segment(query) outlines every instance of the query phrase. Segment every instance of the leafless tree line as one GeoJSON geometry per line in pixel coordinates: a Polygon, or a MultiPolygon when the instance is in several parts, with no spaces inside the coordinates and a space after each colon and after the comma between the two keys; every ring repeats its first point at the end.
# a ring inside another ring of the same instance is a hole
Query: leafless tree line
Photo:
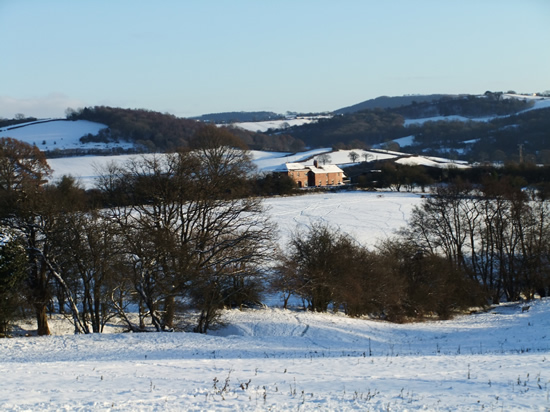
{"type": "Polygon", "coordinates": [[[352,316],[370,315],[397,321],[433,316],[446,318],[457,312],[493,303],[531,299],[536,295],[546,297],[550,292],[550,201],[540,192],[522,189],[520,184],[507,178],[501,179],[488,177],[482,185],[473,186],[460,181],[438,187],[413,211],[408,224],[396,238],[383,241],[373,251],[359,245],[347,235],[326,225],[313,223],[308,230],[294,233],[273,280],[272,287],[283,295],[285,307],[292,295],[301,298],[306,308],[317,311],[342,310],[352,316]]]}
{"type": "Polygon", "coordinates": [[[264,213],[261,201],[249,195],[249,175],[254,167],[246,151],[236,149],[239,144],[229,132],[206,126],[197,133],[190,149],[163,156],[137,157],[123,165],[110,164],[100,180],[96,193],[102,203],[92,207],[90,198],[69,176],[54,184],[45,184],[50,169],[38,149],[12,139],[1,139],[0,150],[1,229],[5,236],[4,245],[17,245],[26,258],[26,265],[14,266],[13,253],[0,262],[0,295],[22,295],[36,314],[38,335],[49,334],[47,312],[53,305],[70,316],[78,333],[100,332],[113,317],[124,320],[129,330],[140,331],[149,328],[148,321],[156,331],[172,330],[181,317],[193,318],[194,331],[206,333],[216,321],[221,307],[258,301],[256,290],[262,274],[262,268],[272,248],[273,227],[264,213]],[[2,279],[10,280],[11,287],[2,289],[2,279]]]}
{"type": "Polygon", "coordinates": [[[474,187],[459,181],[447,186],[442,186],[418,208],[413,212],[408,229],[404,233],[406,237],[428,253],[442,255],[458,269],[465,272],[469,278],[478,281],[494,304],[504,299],[508,301],[516,301],[521,298],[530,299],[536,294],[545,297],[550,291],[550,202],[542,192],[522,189],[519,183],[507,178],[500,179],[488,177],[481,186],[474,187]]]}

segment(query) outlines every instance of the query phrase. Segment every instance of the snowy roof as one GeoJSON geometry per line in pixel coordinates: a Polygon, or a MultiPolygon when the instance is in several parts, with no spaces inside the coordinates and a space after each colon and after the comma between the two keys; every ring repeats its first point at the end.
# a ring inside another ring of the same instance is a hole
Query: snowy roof
{"type": "Polygon", "coordinates": [[[322,165],[317,167],[313,166],[308,166],[309,169],[314,173],[339,173],[344,171],[336,165],[330,165],[322,165]]]}
{"type": "Polygon", "coordinates": [[[282,165],[275,170],[278,172],[292,172],[298,170],[306,170],[309,168],[300,163],[284,163],[286,164],[282,165]]]}
{"type": "Polygon", "coordinates": [[[312,165],[304,165],[300,163],[286,163],[280,167],[277,171],[303,171],[310,170],[314,173],[339,173],[344,171],[335,165],[323,165],[316,167],[312,165]]]}

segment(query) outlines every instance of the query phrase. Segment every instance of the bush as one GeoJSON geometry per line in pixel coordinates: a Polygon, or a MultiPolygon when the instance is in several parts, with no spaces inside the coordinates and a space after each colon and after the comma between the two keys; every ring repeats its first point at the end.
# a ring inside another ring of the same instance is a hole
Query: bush
{"type": "Polygon", "coordinates": [[[446,320],[454,313],[470,307],[483,305],[484,301],[481,286],[443,257],[422,251],[412,242],[401,239],[385,241],[373,252],[354,242],[350,237],[324,225],[312,225],[308,231],[294,233],[288,252],[283,257],[271,286],[285,295],[285,306],[291,293],[307,301],[307,309],[326,312],[330,305],[336,310],[343,309],[347,315],[356,317],[367,315],[381,318],[396,322],[435,316],[446,320]]]}

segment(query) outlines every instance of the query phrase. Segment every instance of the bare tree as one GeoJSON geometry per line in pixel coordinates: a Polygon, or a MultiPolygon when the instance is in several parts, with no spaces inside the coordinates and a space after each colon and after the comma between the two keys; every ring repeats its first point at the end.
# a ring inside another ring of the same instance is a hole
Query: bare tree
{"type": "Polygon", "coordinates": [[[371,161],[374,157],[371,153],[367,152],[364,152],[362,156],[365,162],[367,162],[371,161]]]}
{"type": "Polygon", "coordinates": [[[456,268],[469,274],[470,278],[479,282],[484,288],[487,295],[494,303],[498,303],[504,297],[510,301],[517,300],[522,296],[529,298],[539,289],[544,295],[550,283],[548,277],[544,275],[548,270],[548,240],[550,235],[549,214],[549,206],[547,201],[522,190],[520,185],[504,178],[500,180],[486,180],[481,190],[459,183],[440,188],[419,207],[413,210],[406,234],[408,239],[433,254],[440,254],[446,257],[456,268]]]}
{"type": "Polygon", "coordinates": [[[355,163],[359,158],[360,157],[358,153],[354,151],[351,151],[348,155],[349,158],[351,162],[355,163]]]}
{"type": "Polygon", "coordinates": [[[332,160],[330,155],[325,153],[318,156],[317,155],[317,160],[323,165],[329,164],[332,160]]]}
{"type": "Polygon", "coordinates": [[[351,238],[325,225],[313,225],[306,231],[298,231],[293,234],[286,254],[282,260],[278,272],[276,284],[282,285],[285,289],[293,288],[293,293],[308,302],[308,309],[315,311],[326,311],[329,305],[336,301],[342,301],[337,296],[337,285],[353,261],[351,257],[356,247],[351,238]]]}
{"type": "Polygon", "coordinates": [[[256,266],[268,256],[273,229],[264,213],[260,200],[249,196],[248,178],[254,167],[246,151],[237,147],[240,143],[230,132],[207,126],[197,134],[191,143],[192,149],[162,156],[152,156],[137,158],[118,168],[112,168],[102,179],[102,188],[120,203],[109,209],[107,218],[119,225],[127,259],[132,270],[134,287],[146,307],[156,329],[160,331],[172,328],[177,299],[191,295],[200,311],[196,330],[205,334],[225,300],[222,290],[225,280],[229,278],[254,276],[257,272],[256,266]]]}
{"type": "Polygon", "coordinates": [[[50,299],[50,275],[46,261],[50,248],[44,234],[49,225],[49,221],[43,217],[39,210],[43,203],[44,185],[50,169],[43,154],[35,147],[11,138],[0,138],[0,223],[11,230],[23,243],[28,255],[29,261],[27,281],[28,290],[27,297],[35,310],[37,322],[37,331],[39,335],[46,335],[50,334],[47,318],[47,305],[50,299]]]}
{"type": "Polygon", "coordinates": [[[57,262],[63,269],[63,277],[68,285],[69,292],[74,300],[79,301],[81,308],[80,317],[84,332],[102,333],[105,324],[118,313],[111,299],[112,294],[123,285],[119,278],[126,268],[120,263],[120,247],[115,226],[101,216],[97,211],[93,210],[88,212],[82,211],[75,211],[61,215],[57,221],[57,229],[55,233],[55,246],[58,250],[57,262]]]}

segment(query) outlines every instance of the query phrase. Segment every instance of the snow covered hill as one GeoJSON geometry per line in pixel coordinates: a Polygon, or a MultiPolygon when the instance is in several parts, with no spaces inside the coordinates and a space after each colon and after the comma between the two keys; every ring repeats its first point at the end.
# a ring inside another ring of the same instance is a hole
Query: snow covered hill
{"type": "Polygon", "coordinates": [[[322,116],[300,117],[296,118],[280,120],[276,120],[256,122],[245,122],[235,123],[232,125],[246,130],[257,132],[265,132],[270,129],[277,130],[283,130],[287,128],[295,126],[299,126],[310,123],[317,122],[321,118],[328,118],[332,116],[324,115],[322,116]]]}
{"type": "Polygon", "coordinates": [[[29,144],[37,146],[41,151],[47,151],[77,149],[107,149],[120,148],[127,149],[135,146],[131,143],[125,142],[104,144],[106,143],[82,143],[79,139],[88,134],[96,135],[101,129],[108,128],[103,124],[82,120],[73,121],[58,119],[51,120],[34,122],[22,125],[6,127],[0,129],[0,137],[11,137],[29,144]]]}
{"type": "Polygon", "coordinates": [[[255,410],[260,411],[313,410],[438,411],[449,410],[547,411],[550,406],[550,299],[531,302],[527,312],[518,304],[500,305],[485,313],[461,316],[453,320],[399,325],[342,316],[272,308],[242,311],[234,310],[224,312],[223,318],[229,325],[209,335],[178,333],[112,334],[0,339],[0,371],[5,378],[0,388],[0,409],[4,411],[39,410],[43,411],[74,410],[152,411],[255,410]]]}

